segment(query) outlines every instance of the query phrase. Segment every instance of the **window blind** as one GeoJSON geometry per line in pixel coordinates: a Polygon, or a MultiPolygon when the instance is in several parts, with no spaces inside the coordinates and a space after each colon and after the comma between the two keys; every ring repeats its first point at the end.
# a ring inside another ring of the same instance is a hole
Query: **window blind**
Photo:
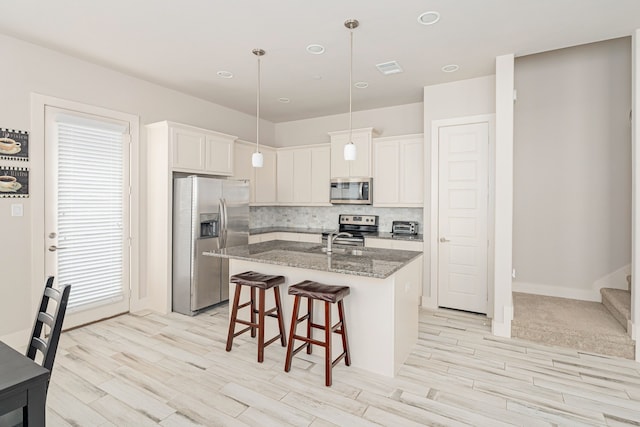
{"type": "Polygon", "coordinates": [[[123,169],[124,144],[123,131],[111,125],[74,120],[66,120],[64,116],[57,119],[58,153],[58,187],[57,206],[59,245],[58,256],[58,282],[72,285],[68,306],[70,310],[85,306],[111,302],[123,298],[123,260],[125,247],[123,169]]]}

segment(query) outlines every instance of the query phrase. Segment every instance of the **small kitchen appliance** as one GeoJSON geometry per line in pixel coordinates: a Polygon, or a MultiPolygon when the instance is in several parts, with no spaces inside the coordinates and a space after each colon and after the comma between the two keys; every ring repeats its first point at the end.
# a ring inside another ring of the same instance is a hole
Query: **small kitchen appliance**
{"type": "Polygon", "coordinates": [[[393,221],[392,226],[392,233],[395,235],[418,235],[418,222],[414,221],[393,221]]]}
{"type": "Polygon", "coordinates": [[[330,182],[330,202],[333,204],[348,204],[371,205],[373,196],[372,185],[372,178],[368,178],[333,178],[330,182]]]}

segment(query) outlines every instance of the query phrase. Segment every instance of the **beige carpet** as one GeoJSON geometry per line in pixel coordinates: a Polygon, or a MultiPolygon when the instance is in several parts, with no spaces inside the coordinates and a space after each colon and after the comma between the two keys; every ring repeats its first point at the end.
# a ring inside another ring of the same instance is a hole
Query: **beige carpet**
{"type": "Polygon", "coordinates": [[[512,322],[512,337],[519,338],[541,343],[576,349],[589,352],[633,359],[635,355],[635,346],[624,329],[601,303],[575,300],[521,293],[513,293],[514,311],[514,318],[512,322]]]}

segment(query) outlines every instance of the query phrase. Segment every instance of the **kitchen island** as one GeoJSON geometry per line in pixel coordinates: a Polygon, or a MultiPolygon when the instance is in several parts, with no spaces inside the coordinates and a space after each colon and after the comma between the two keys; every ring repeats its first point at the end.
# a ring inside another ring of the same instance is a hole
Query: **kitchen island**
{"type": "MultiPolygon", "coordinates": [[[[418,337],[418,313],[422,282],[422,252],[335,246],[332,255],[327,255],[319,244],[276,240],[266,242],[229,248],[218,251],[206,252],[205,255],[230,258],[229,275],[236,274],[251,270],[267,274],[284,275],[286,282],[281,288],[285,324],[288,335],[291,318],[293,298],[287,295],[287,287],[304,280],[312,280],[331,285],[345,285],[351,288],[350,295],[345,298],[345,313],[350,345],[352,366],[382,375],[393,376],[409,354],[418,337]]],[[[267,336],[275,335],[277,330],[275,322],[268,322],[267,336]]],[[[320,324],[323,320],[322,310],[315,309],[314,317],[320,324]]],[[[230,283],[229,295],[234,295],[235,285],[230,283]]],[[[334,358],[341,350],[341,346],[336,343],[334,358]]],[[[274,305],[272,299],[266,302],[267,307],[274,305]]],[[[248,292],[242,296],[242,301],[248,300],[248,292]]],[[[322,349],[314,347],[314,352],[321,354],[322,349]]],[[[306,325],[300,324],[299,334],[306,325]]],[[[248,312],[241,312],[240,316],[248,316],[248,312]]]]}

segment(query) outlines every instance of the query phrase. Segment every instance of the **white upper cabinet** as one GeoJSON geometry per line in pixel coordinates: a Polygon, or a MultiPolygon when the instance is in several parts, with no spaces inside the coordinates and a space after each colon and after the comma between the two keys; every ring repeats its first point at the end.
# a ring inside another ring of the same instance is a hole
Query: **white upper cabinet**
{"type": "Polygon", "coordinates": [[[376,131],[372,128],[364,128],[352,130],[352,141],[356,146],[357,153],[356,160],[350,161],[344,160],[344,145],[349,142],[349,130],[345,131],[329,132],[331,140],[331,178],[358,177],[372,177],[371,158],[371,148],[372,138],[376,131]]]}
{"type": "Polygon", "coordinates": [[[329,205],[329,190],[330,146],[324,145],[319,145],[289,148],[281,148],[277,150],[277,196],[279,204],[304,206],[319,205],[329,205]]]}
{"type": "MultiPolygon", "coordinates": [[[[264,164],[262,168],[253,168],[255,173],[255,196],[254,205],[274,205],[277,201],[277,155],[275,149],[261,145],[260,150],[262,152],[264,160],[264,164]]],[[[249,156],[249,163],[251,166],[251,159],[249,156]]]]}
{"type": "Polygon", "coordinates": [[[255,144],[249,142],[238,140],[235,145],[234,165],[234,179],[244,179],[250,181],[250,203],[253,205],[276,205],[276,152],[273,148],[261,145],[260,150],[263,154],[264,164],[262,168],[253,168],[251,161],[252,155],[255,151],[255,144]]]}
{"type": "Polygon", "coordinates": [[[150,133],[154,137],[149,139],[148,144],[158,144],[164,146],[170,153],[168,166],[171,170],[180,172],[230,176],[233,175],[233,156],[234,152],[233,145],[237,137],[213,131],[167,121],[147,125],[147,129],[154,129],[150,133]]]}
{"type": "Polygon", "coordinates": [[[423,191],[424,161],[423,157],[424,139],[422,134],[393,137],[379,138],[373,140],[373,187],[374,195],[373,200],[374,206],[415,207],[423,207],[424,196],[423,191]]]}

